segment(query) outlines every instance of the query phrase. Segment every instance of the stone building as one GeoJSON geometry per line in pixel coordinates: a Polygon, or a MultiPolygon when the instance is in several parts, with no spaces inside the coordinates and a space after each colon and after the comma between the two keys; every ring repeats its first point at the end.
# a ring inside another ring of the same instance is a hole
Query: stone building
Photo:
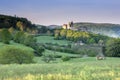
{"type": "Polygon", "coordinates": [[[68,24],[63,24],[62,28],[65,29],[72,29],[73,27],[73,22],[69,22],[68,24]]]}

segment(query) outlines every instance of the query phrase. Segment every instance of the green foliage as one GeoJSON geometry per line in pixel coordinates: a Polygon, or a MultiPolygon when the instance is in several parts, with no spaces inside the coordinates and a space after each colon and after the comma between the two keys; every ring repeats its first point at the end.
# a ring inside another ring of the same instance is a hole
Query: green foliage
{"type": "Polygon", "coordinates": [[[23,32],[23,31],[19,31],[15,34],[14,39],[15,42],[23,44],[32,48],[36,51],[34,52],[36,56],[41,56],[42,54],[43,51],[44,53],[44,48],[39,45],[36,43],[36,39],[33,35],[29,35],[29,34],[23,32]]]}
{"type": "Polygon", "coordinates": [[[60,30],[55,30],[54,33],[54,39],[55,39],[59,40],[60,36],[60,30]]]}
{"type": "Polygon", "coordinates": [[[105,50],[100,48],[102,48],[102,47],[98,45],[86,45],[88,44],[84,45],[79,45],[78,43],[78,45],[71,43],[71,46],[70,44],[66,45],[62,45],[49,43],[47,43],[44,45],[45,49],[46,49],[54,51],[62,52],[72,54],[79,54],[80,56],[87,55],[90,57],[95,57],[101,50],[101,54],[103,52],[103,55],[105,50]],[[102,51],[102,50],[103,50],[104,51],[102,51]]]}
{"type": "Polygon", "coordinates": [[[48,29],[46,26],[38,25],[39,33],[47,33],[48,29]]]}
{"type": "Polygon", "coordinates": [[[23,80],[31,80],[29,79],[36,80],[119,80],[120,76],[119,71],[120,70],[119,65],[120,61],[119,58],[111,58],[107,57],[107,59],[103,61],[97,61],[95,57],[89,57],[87,58],[79,58],[71,59],[70,61],[64,62],[60,62],[62,61],[58,59],[56,62],[58,63],[50,63],[50,64],[42,62],[40,57],[39,59],[38,57],[37,61],[41,61],[40,63],[32,64],[24,64],[20,65],[16,64],[8,65],[0,65],[0,80],[18,80],[16,79],[23,80]]]}
{"type": "Polygon", "coordinates": [[[23,22],[19,21],[16,23],[17,28],[21,31],[24,31],[24,26],[23,22]]]}
{"type": "Polygon", "coordinates": [[[15,33],[17,34],[14,35],[14,41],[18,43],[23,43],[24,41],[25,35],[23,31],[19,31],[15,33]]]}
{"type": "Polygon", "coordinates": [[[75,54],[73,53],[76,52],[69,47],[65,47],[57,46],[53,45],[55,46],[49,45],[45,45],[45,47],[46,49],[55,51],[62,52],[75,54]]]}
{"type": "Polygon", "coordinates": [[[43,61],[47,63],[49,63],[51,61],[55,61],[56,60],[54,55],[52,54],[45,55],[45,53],[42,58],[43,61]]]}
{"type": "Polygon", "coordinates": [[[22,31],[19,31],[15,34],[14,39],[15,42],[23,44],[27,46],[33,47],[33,46],[36,42],[36,37],[35,39],[33,35],[30,35],[22,31]]]}
{"type": "Polygon", "coordinates": [[[54,55],[55,59],[56,57],[57,59],[62,57],[63,56],[69,56],[71,58],[76,58],[81,57],[80,54],[73,54],[62,52],[50,50],[44,50],[46,51],[42,54],[45,55],[43,54],[48,55],[52,55],[50,54],[54,55]]]}
{"type": "Polygon", "coordinates": [[[14,30],[14,29],[15,28],[11,27],[7,30],[12,34],[13,34],[14,30]]]}
{"type": "Polygon", "coordinates": [[[37,46],[32,47],[35,49],[35,55],[38,56],[42,56],[44,54],[41,54],[45,51],[44,47],[36,45],[37,46]]]}
{"type": "Polygon", "coordinates": [[[104,35],[90,33],[89,32],[79,31],[67,30],[61,29],[63,30],[56,30],[54,34],[56,40],[57,38],[58,40],[61,39],[65,39],[71,41],[78,42],[76,41],[81,41],[85,43],[93,44],[94,43],[98,43],[100,39],[101,40],[105,41],[109,38],[106,36],[102,36],[104,35]]]}
{"type": "Polygon", "coordinates": [[[49,43],[62,45],[67,45],[71,42],[70,41],[64,40],[55,40],[53,36],[37,36],[36,38],[38,43],[49,43]]]}
{"type": "Polygon", "coordinates": [[[106,55],[109,56],[116,57],[120,57],[120,38],[116,38],[118,39],[111,39],[107,42],[106,51],[106,55]]]}
{"type": "Polygon", "coordinates": [[[65,39],[66,37],[67,31],[63,29],[63,30],[60,31],[60,35],[62,39],[65,39]]]}
{"type": "Polygon", "coordinates": [[[37,43],[36,42],[36,38],[34,38],[34,36],[27,34],[24,36],[23,35],[24,39],[23,44],[27,46],[33,47],[33,44],[37,43]]]}
{"type": "Polygon", "coordinates": [[[2,48],[2,51],[0,53],[0,63],[3,64],[11,64],[15,63],[19,64],[28,63],[32,63],[33,61],[33,56],[34,58],[33,54],[34,53],[27,50],[23,49],[11,46],[4,46],[6,47],[2,48]]]}
{"type": "Polygon", "coordinates": [[[95,57],[97,54],[98,53],[93,50],[87,50],[86,52],[88,56],[93,57],[95,57]]]}
{"type": "Polygon", "coordinates": [[[34,30],[32,29],[37,30],[37,26],[33,24],[28,20],[25,18],[13,16],[1,15],[0,16],[0,28],[9,28],[13,27],[14,29],[23,31],[27,31],[27,29],[34,30]]]}
{"type": "Polygon", "coordinates": [[[11,36],[12,41],[15,34],[16,30],[12,27],[11,27],[7,30],[9,31],[11,35],[11,36]]]}
{"type": "Polygon", "coordinates": [[[87,31],[99,34],[107,35],[108,36],[119,37],[120,35],[119,31],[120,27],[120,25],[116,24],[112,24],[102,23],[84,23],[80,22],[82,23],[74,23],[74,27],[78,29],[78,30],[85,29],[87,31]]]}
{"type": "Polygon", "coordinates": [[[61,57],[62,61],[69,61],[70,59],[70,57],[68,56],[63,56],[61,57]]]}
{"type": "Polygon", "coordinates": [[[88,39],[88,43],[91,44],[95,43],[95,41],[92,37],[91,39],[88,39]]]}
{"type": "Polygon", "coordinates": [[[0,33],[2,34],[0,34],[1,38],[1,41],[6,44],[10,44],[9,43],[12,37],[9,31],[7,30],[9,29],[2,29],[0,33]]]}
{"type": "Polygon", "coordinates": [[[2,41],[1,32],[0,30],[0,43],[2,41]]]}

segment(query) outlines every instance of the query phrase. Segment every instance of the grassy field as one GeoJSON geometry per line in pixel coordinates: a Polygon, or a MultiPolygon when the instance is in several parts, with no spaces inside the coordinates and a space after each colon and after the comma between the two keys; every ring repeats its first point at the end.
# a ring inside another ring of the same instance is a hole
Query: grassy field
{"type": "MultiPolygon", "coordinates": [[[[34,60],[37,63],[27,64],[20,64],[22,65],[16,64],[4,65],[0,64],[0,80],[120,80],[120,58],[113,58],[108,57],[104,60],[96,60],[96,58],[94,57],[75,58],[72,58],[68,61],[64,62],[60,59],[62,58],[58,58],[54,61],[49,62],[51,63],[44,63],[46,62],[42,61],[42,57],[35,57],[34,60]]],[[[43,43],[47,43],[51,42],[61,44],[61,45],[69,43],[67,42],[69,41],[59,40],[54,40],[53,37],[45,36],[41,36],[36,38],[39,40],[37,41],[43,43]]],[[[21,44],[16,44],[18,43],[11,42],[11,44],[9,45],[1,43],[0,44],[0,52],[2,49],[2,47],[9,46],[15,46],[19,48],[26,49],[29,51],[33,51],[33,49],[25,46],[21,44]]],[[[60,56],[64,56],[63,55],[71,57],[72,56],[79,56],[79,54],[72,54],[68,53],[56,52],[49,50],[47,50],[43,53],[46,54],[51,54],[60,56]]]]}
{"type": "Polygon", "coordinates": [[[0,52],[2,49],[2,47],[11,46],[11,47],[14,46],[18,48],[24,49],[30,51],[35,51],[33,49],[24,45],[12,42],[8,45],[9,44],[5,44],[1,42],[0,43],[0,52]]]}
{"type": "MultiPolygon", "coordinates": [[[[27,64],[17,65],[19,64],[4,65],[0,65],[0,80],[120,80],[120,59],[118,58],[108,58],[105,60],[96,60],[95,57],[90,57],[86,58],[77,58],[71,59],[71,60],[66,62],[62,62],[59,58],[56,63],[50,62],[52,63],[43,63],[27,64]]],[[[42,60],[37,57],[36,60],[42,60]]]]}
{"type": "Polygon", "coordinates": [[[66,56],[73,57],[80,56],[80,54],[74,54],[68,53],[60,52],[49,50],[44,50],[46,51],[42,54],[51,54],[59,56],[66,56]]]}
{"type": "Polygon", "coordinates": [[[35,37],[37,38],[37,42],[42,43],[52,43],[56,44],[56,43],[60,45],[66,45],[71,42],[67,41],[68,40],[54,40],[54,37],[50,36],[37,36],[39,37],[35,37]]]}

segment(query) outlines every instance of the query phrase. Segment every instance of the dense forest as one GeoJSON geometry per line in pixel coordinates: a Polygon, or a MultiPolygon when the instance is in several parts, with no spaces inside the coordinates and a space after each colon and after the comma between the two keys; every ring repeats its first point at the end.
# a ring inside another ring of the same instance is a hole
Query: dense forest
{"type": "Polygon", "coordinates": [[[79,23],[74,23],[74,27],[78,29],[78,30],[83,29],[87,31],[99,34],[101,34],[113,37],[119,37],[120,35],[120,25],[119,24],[115,24],[101,23],[84,23],[80,22],[82,23],[77,22],[79,23]]]}
{"type": "Polygon", "coordinates": [[[54,33],[55,39],[66,39],[67,40],[76,42],[81,41],[88,44],[98,43],[102,41],[102,43],[107,41],[109,38],[108,36],[104,36],[99,34],[90,33],[90,32],[81,31],[77,31],[71,30],[62,29],[60,30],[55,30],[55,35],[54,33]]]}
{"type": "Polygon", "coordinates": [[[37,26],[36,25],[31,23],[30,21],[25,18],[15,16],[1,15],[0,16],[0,29],[3,28],[8,28],[6,29],[12,28],[17,30],[26,31],[32,33],[36,33],[37,32],[36,29],[37,31],[37,26]]]}

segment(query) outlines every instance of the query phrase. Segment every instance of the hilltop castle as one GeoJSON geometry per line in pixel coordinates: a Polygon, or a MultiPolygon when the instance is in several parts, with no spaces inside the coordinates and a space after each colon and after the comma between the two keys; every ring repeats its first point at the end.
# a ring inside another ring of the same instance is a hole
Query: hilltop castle
{"type": "Polygon", "coordinates": [[[72,29],[73,27],[73,22],[69,22],[68,24],[63,24],[62,28],[65,29],[72,29]]]}
{"type": "Polygon", "coordinates": [[[86,26],[84,26],[74,27],[74,24],[72,20],[71,22],[70,22],[67,24],[63,24],[62,28],[65,29],[73,30],[78,31],[83,31],[87,32],[88,30],[86,26]]]}

